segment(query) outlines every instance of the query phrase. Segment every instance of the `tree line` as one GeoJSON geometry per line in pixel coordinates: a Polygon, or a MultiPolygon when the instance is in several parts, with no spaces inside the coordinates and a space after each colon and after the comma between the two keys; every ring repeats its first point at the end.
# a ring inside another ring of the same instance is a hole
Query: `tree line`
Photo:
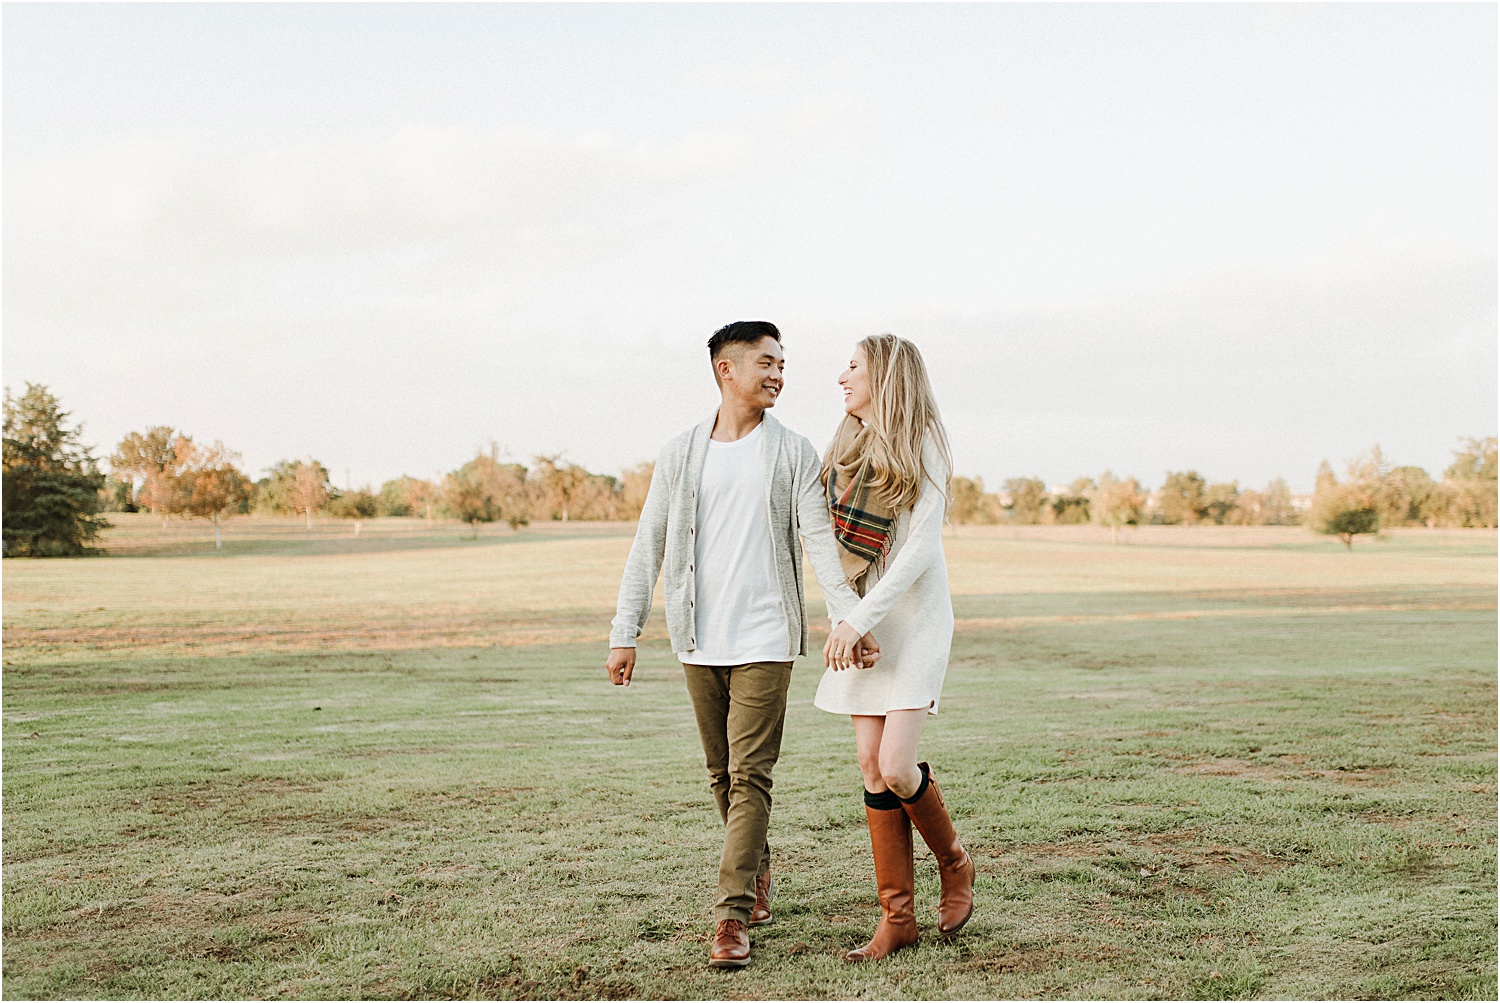
{"type": "MultiPolygon", "coordinates": [[[[375,488],[337,489],[323,464],[312,458],[282,460],[255,480],[242,470],[240,457],[217,440],[210,445],[165,425],[127,434],[109,455],[107,474],[48,388],[29,383],[20,398],[4,392],[3,533],[5,556],[62,556],[89,552],[99,533],[109,527],[106,513],[146,511],[163,518],[201,518],[214,524],[216,548],[222,546],[221,523],[232,515],[254,513],[300,516],[311,529],[314,514],[351,520],[358,534],[364,520],[380,517],[458,519],[477,533],[479,524],[502,521],[517,529],[535,521],[637,519],[655,466],[644,462],[616,476],[593,473],[558,456],[536,455],[530,466],[502,459],[494,443],[454,470],[433,480],[402,475],[375,488]]],[[[1342,481],[1324,461],[1311,499],[1297,499],[1281,477],[1260,490],[1239,487],[1237,482],[1209,483],[1195,471],[1169,472],[1159,489],[1146,490],[1135,477],[1081,477],[1065,488],[1050,488],[1039,478],[1012,478],[996,493],[987,492],[981,478],[955,477],[950,517],[954,523],[1093,524],[1110,528],[1116,540],[1120,527],[1134,525],[1306,525],[1351,544],[1354,536],[1396,526],[1496,526],[1496,438],[1465,440],[1440,480],[1418,467],[1388,465],[1378,446],[1349,463],[1342,481]]]]}
{"type": "Polygon", "coordinates": [[[1197,471],[1168,472],[1161,487],[1149,492],[1133,477],[1119,478],[1107,470],[1097,479],[1082,476],[1064,489],[1050,489],[1038,478],[1016,478],[1005,481],[1000,492],[987,494],[981,478],[954,478],[952,520],[959,523],[1092,524],[1109,527],[1117,540],[1119,527],[1130,525],[1307,525],[1315,531],[1337,536],[1350,547],[1354,536],[1394,527],[1497,527],[1497,439],[1465,439],[1439,481],[1418,466],[1391,466],[1377,445],[1349,462],[1342,482],[1325,459],[1318,469],[1313,496],[1296,498],[1283,478],[1275,478],[1262,490],[1241,488],[1237,482],[1208,483],[1197,471]]]}
{"type": "Polygon", "coordinates": [[[1295,498],[1284,479],[1276,478],[1262,491],[1240,488],[1237,482],[1208,484],[1196,471],[1168,473],[1161,488],[1148,491],[1135,477],[1118,477],[1107,470],[1097,478],[1080,477],[1064,488],[1050,488],[1039,478],[1015,478],[1005,481],[1000,492],[987,494],[981,478],[954,477],[951,519],[960,523],[1000,523],[1058,525],[1091,523],[1111,527],[1148,524],[1187,525],[1292,525],[1301,521],[1295,498]]]}
{"type": "Polygon", "coordinates": [[[110,458],[111,472],[103,483],[106,511],[150,511],[166,520],[178,515],[218,520],[231,514],[261,513],[303,516],[310,530],[314,513],[353,521],[358,534],[362,521],[379,517],[410,517],[456,519],[470,525],[476,537],[479,524],[504,521],[515,530],[535,520],[616,520],[637,518],[649,487],[652,463],[631,468],[620,477],[593,473],[558,456],[537,455],[531,467],[502,459],[494,442],[454,471],[432,480],[402,475],[375,488],[339,489],[333,485],[327,468],[315,458],[282,460],[254,482],[234,465],[234,457],[219,443],[205,450],[183,432],[160,426],[127,435],[110,458]]]}

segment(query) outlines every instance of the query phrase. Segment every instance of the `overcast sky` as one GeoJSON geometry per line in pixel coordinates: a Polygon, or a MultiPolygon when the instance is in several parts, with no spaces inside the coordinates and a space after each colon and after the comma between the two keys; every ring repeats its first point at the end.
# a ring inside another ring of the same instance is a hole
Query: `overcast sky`
{"type": "Polygon", "coordinates": [[[4,383],[50,385],[105,454],[124,432],[160,422],[239,450],[253,473],[282,458],[312,455],[355,484],[453,469],[491,438],[519,459],[554,451],[606,473],[653,456],[666,438],[711,412],[716,400],[703,342],[730,319],[771,318],[785,333],[789,384],[776,413],[822,446],[840,414],[835,378],[858,337],[889,330],[914,339],[928,360],[962,473],[1063,482],[1108,468],[1157,486],[1170,468],[1258,487],[1277,474],[1308,490],[1320,458],[1341,462],[1378,441],[1390,460],[1442,470],[1460,436],[1494,435],[1497,421],[1497,18],[1495,5],[540,6],[536,5],[6,5],[3,12],[4,383]]]}

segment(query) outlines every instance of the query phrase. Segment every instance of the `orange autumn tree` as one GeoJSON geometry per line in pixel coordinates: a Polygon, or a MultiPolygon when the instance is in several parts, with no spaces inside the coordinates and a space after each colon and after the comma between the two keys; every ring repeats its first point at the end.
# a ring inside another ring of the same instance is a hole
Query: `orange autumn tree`
{"type": "Polygon", "coordinates": [[[212,520],[214,527],[216,549],[222,549],[220,521],[240,508],[248,499],[252,485],[249,479],[237,466],[238,456],[217,441],[210,447],[197,447],[188,440],[185,468],[178,478],[178,495],[182,500],[182,510],[190,516],[212,520]]]}
{"type": "Polygon", "coordinates": [[[144,432],[131,432],[123,438],[108,461],[116,474],[143,481],[137,497],[139,503],[161,517],[165,528],[169,516],[184,512],[186,502],[180,478],[195,450],[191,438],[167,426],[151,426],[144,432]]]}

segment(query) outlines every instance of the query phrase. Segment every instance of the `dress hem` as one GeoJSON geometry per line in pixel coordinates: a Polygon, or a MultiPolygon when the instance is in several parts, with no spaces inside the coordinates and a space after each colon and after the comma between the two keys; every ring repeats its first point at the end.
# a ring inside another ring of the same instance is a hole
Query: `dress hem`
{"type": "MultiPolygon", "coordinates": [[[[852,710],[840,710],[827,707],[815,702],[813,707],[828,713],[844,716],[884,716],[895,711],[908,710],[918,710],[925,709],[920,706],[910,707],[892,707],[882,711],[852,710]]],[[[939,713],[937,703],[933,701],[926,709],[930,716],[935,716],[939,713]]]]}

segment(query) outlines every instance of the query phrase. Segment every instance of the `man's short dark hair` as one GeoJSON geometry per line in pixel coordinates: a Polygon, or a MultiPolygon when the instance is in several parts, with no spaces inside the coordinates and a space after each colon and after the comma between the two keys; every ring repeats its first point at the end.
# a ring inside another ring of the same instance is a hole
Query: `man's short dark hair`
{"type": "Polygon", "coordinates": [[[753,345],[768,336],[780,343],[781,335],[776,326],[769,321],[740,321],[726,325],[715,332],[707,343],[711,361],[716,360],[726,346],[736,343],[753,345]]]}

